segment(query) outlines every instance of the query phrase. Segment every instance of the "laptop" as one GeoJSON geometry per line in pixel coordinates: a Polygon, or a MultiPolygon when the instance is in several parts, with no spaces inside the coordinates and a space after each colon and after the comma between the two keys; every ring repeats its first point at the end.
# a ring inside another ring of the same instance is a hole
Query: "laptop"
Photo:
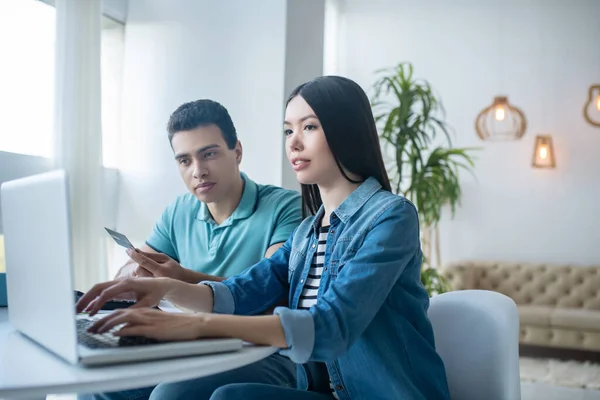
{"type": "Polygon", "coordinates": [[[2,216],[5,240],[7,287],[9,320],[15,329],[46,349],[73,364],[88,366],[112,364],[216,353],[240,350],[244,342],[238,339],[201,339],[192,341],[151,343],[142,344],[129,342],[123,343],[113,334],[95,335],[87,333],[86,329],[77,329],[78,321],[88,319],[86,315],[76,315],[73,282],[73,272],[70,233],[70,221],[67,174],[60,170],[3,183],[0,189],[2,216]]]}

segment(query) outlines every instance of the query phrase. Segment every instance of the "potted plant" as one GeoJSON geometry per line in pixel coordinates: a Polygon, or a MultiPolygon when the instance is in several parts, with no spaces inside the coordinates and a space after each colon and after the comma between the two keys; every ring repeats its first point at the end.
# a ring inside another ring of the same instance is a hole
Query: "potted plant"
{"type": "Polygon", "coordinates": [[[374,85],[372,104],[377,125],[385,150],[391,147],[392,160],[387,166],[393,189],[397,194],[401,194],[414,203],[419,212],[422,245],[424,256],[421,278],[430,295],[442,293],[449,290],[449,286],[435,267],[440,265],[438,225],[444,205],[448,205],[453,217],[456,207],[460,205],[461,191],[458,173],[461,169],[472,172],[474,163],[471,153],[474,148],[453,148],[448,126],[445,122],[443,105],[427,81],[414,79],[413,74],[413,66],[409,63],[400,63],[395,67],[377,71],[378,78],[374,85]],[[438,136],[442,138],[442,142],[435,140],[438,136]]]}

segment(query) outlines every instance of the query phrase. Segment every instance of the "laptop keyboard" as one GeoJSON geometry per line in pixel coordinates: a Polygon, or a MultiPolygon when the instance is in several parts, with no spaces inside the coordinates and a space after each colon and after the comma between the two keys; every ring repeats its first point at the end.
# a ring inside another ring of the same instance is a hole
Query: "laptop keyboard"
{"type": "Polygon", "coordinates": [[[78,342],[87,347],[94,349],[108,348],[132,346],[155,344],[161,342],[157,340],[141,336],[116,336],[112,334],[122,327],[119,325],[110,330],[109,332],[101,334],[96,334],[88,332],[87,329],[99,318],[87,319],[76,319],[77,326],[78,342]]]}

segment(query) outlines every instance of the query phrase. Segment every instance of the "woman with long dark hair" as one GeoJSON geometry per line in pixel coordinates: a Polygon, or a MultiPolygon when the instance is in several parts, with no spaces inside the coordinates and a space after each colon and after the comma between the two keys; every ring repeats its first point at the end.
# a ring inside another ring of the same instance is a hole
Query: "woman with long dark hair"
{"type": "MultiPolygon", "coordinates": [[[[225,385],[214,392],[211,399],[261,399],[265,398],[302,399],[449,399],[444,364],[435,349],[432,327],[427,316],[429,298],[420,281],[421,254],[417,211],[413,204],[403,197],[391,193],[389,180],[385,170],[374,120],[367,96],[359,85],[346,78],[329,76],[317,78],[296,88],[287,101],[284,125],[287,156],[302,186],[305,219],[288,240],[270,259],[264,259],[242,274],[220,282],[203,282],[197,285],[161,278],[105,282],[95,286],[78,303],[78,310],[88,309],[93,314],[109,299],[122,293],[137,293],[137,307],[153,306],[163,297],[198,314],[170,314],[147,308],[117,311],[93,325],[92,332],[105,332],[119,324],[126,324],[117,334],[181,340],[203,337],[235,337],[258,344],[274,346],[299,365],[297,388],[286,388],[262,384],[240,383],[225,385]],[[260,315],[286,298],[290,307],[277,307],[272,315],[260,315]]],[[[136,252],[128,252],[133,260],[151,268],[153,261],[136,252]]]]}

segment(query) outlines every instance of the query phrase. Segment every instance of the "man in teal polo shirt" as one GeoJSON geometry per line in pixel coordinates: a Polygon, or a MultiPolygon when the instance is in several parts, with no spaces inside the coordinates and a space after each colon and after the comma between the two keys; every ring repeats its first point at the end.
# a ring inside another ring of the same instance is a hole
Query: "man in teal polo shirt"
{"type": "Polygon", "coordinates": [[[163,213],[141,250],[159,263],[159,267],[139,265],[132,260],[122,267],[116,277],[139,276],[145,277],[165,276],[193,283],[205,280],[220,280],[238,274],[264,257],[273,254],[287,239],[302,220],[300,195],[294,191],[267,185],[259,185],[240,172],[239,167],[242,157],[242,147],[237,137],[236,130],[226,109],[218,103],[207,99],[181,105],[171,116],[168,124],[169,140],[182,178],[190,192],[178,197],[163,213]]]}
{"type": "MultiPolygon", "coordinates": [[[[218,103],[206,99],[181,105],[171,116],[167,128],[171,145],[180,174],[190,193],[180,196],[166,208],[144,245],[139,249],[151,259],[138,265],[132,260],[120,269],[117,278],[134,277],[170,277],[192,283],[208,280],[219,281],[240,273],[264,257],[269,257],[285,242],[302,219],[300,194],[279,187],[256,184],[238,169],[243,153],[232,121],[226,109],[218,103]]],[[[229,383],[266,383],[294,387],[296,378],[295,365],[286,357],[276,354],[258,363],[231,371],[199,379],[119,392],[91,395],[97,399],[148,399],[151,395],[153,399],[208,399],[216,388],[229,383]]],[[[90,398],[86,395],[79,398],[90,398]]]]}

